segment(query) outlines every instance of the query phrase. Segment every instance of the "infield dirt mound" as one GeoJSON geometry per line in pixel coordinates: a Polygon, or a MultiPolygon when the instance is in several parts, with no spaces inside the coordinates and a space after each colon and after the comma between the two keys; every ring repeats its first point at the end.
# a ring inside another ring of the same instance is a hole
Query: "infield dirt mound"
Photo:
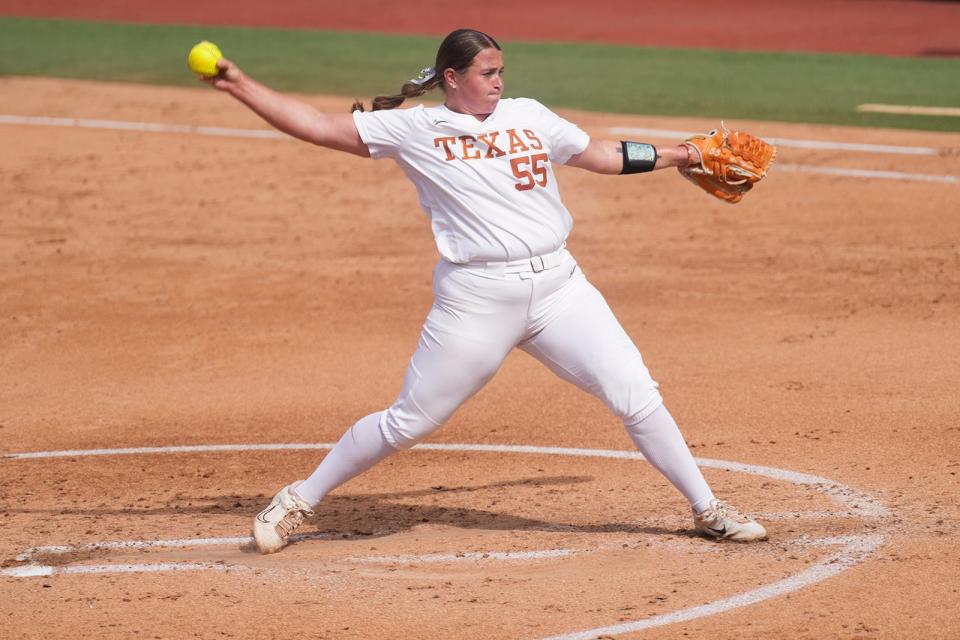
{"type": "MultiPolygon", "coordinates": [[[[753,476],[711,469],[706,474],[721,493],[748,510],[768,513],[772,542],[756,546],[716,545],[691,536],[683,501],[643,464],[423,451],[397,456],[340,490],[308,529],[337,539],[301,542],[278,556],[259,558],[237,548],[83,551],[58,561],[63,564],[207,560],[234,569],[176,574],[68,575],[0,580],[9,609],[4,628],[18,637],[230,636],[299,634],[307,624],[317,636],[454,635],[461,637],[535,637],[699,605],[792,574],[830,553],[802,540],[892,528],[888,544],[867,562],[810,589],[718,617],[652,630],[644,637],[702,635],[722,624],[742,637],[949,637],[957,635],[958,563],[950,534],[958,522],[956,362],[960,362],[960,219],[955,214],[958,184],[865,179],[785,171],[786,164],[960,176],[959,135],[737,122],[762,136],[936,147],[940,156],[782,149],[769,178],[736,208],[713,201],[670,171],[625,180],[559,169],[562,194],[576,221],[569,246],[637,342],[696,455],[821,474],[876,495],[894,514],[879,524],[829,514],[826,497],[753,476]],[[552,549],[577,550],[570,558],[505,562],[356,562],[348,558],[552,549]],[[265,630],[261,622],[292,606],[298,612],[265,630]]],[[[213,443],[333,442],[353,420],[392,401],[431,300],[429,280],[436,253],[413,190],[397,168],[288,141],[3,124],[0,185],[6,195],[0,231],[0,333],[2,344],[0,427],[6,452],[213,443]]],[[[310,471],[320,452],[238,453],[3,461],[0,467],[5,533],[0,554],[8,568],[27,547],[115,540],[247,536],[250,518],[279,486],[310,471]]],[[[557,380],[530,358],[515,354],[489,386],[467,404],[432,441],[629,449],[629,439],[598,402],[557,380]]],[[[0,114],[259,128],[257,119],[215,92],[32,79],[0,79],[0,114]]],[[[614,125],[704,131],[714,122],[564,112],[597,137],[614,125]]],[[[342,112],[349,99],[307,96],[318,107],[342,112]]]]}

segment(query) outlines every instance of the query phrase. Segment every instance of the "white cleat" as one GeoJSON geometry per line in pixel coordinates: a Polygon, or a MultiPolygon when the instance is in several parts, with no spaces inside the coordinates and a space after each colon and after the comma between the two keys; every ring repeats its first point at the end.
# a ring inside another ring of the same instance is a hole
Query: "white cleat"
{"type": "Polygon", "coordinates": [[[765,539],[767,535],[765,528],[757,522],[742,514],[733,507],[719,500],[714,499],[706,510],[699,514],[694,514],[694,521],[696,530],[711,538],[726,539],[741,542],[745,542],[765,539]]]}
{"type": "Polygon", "coordinates": [[[263,554],[275,553],[283,548],[288,544],[290,536],[302,522],[305,516],[312,516],[314,513],[310,506],[292,490],[302,481],[298,481],[283,488],[274,497],[268,506],[255,517],[253,524],[253,537],[258,550],[263,554]]]}

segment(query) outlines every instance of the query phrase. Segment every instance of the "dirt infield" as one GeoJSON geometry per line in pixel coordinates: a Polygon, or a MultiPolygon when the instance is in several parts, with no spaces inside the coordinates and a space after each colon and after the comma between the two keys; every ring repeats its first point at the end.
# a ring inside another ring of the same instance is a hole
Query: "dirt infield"
{"type": "Polygon", "coordinates": [[[373,0],[327,3],[310,0],[286,0],[268,3],[257,0],[208,0],[202,3],[185,0],[158,2],[130,2],[126,0],[90,0],[80,3],[61,0],[0,0],[0,14],[156,23],[264,26],[440,35],[463,26],[482,29],[502,39],[603,42],[638,46],[724,48],[747,50],[847,52],[907,56],[959,57],[960,4],[909,0],[806,0],[800,3],[787,0],[742,0],[734,6],[709,0],[662,1],[658,0],[533,0],[520,7],[512,0],[488,0],[482,3],[457,3],[446,0],[419,0],[414,3],[373,0]]]}
{"type": "MultiPolygon", "coordinates": [[[[642,637],[943,638],[960,636],[956,545],[960,403],[956,392],[960,345],[960,183],[960,135],[736,122],[759,135],[786,139],[771,177],[736,208],[715,203],[669,171],[624,180],[559,169],[562,193],[577,222],[569,246],[635,339],[717,492],[765,518],[772,540],[751,546],[717,544],[692,536],[682,500],[644,462],[538,450],[470,451],[462,443],[630,451],[623,429],[601,406],[519,354],[430,441],[445,448],[399,454],[339,490],[303,531],[313,536],[272,557],[259,557],[244,547],[251,516],[280,485],[310,471],[323,450],[156,452],[0,460],[4,532],[0,552],[4,627],[12,637],[388,637],[533,638],[654,620],[642,637]],[[790,140],[862,143],[914,148],[865,151],[798,148],[790,140]],[[842,170],[886,171],[853,178],[842,170]]],[[[0,219],[0,432],[5,453],[127,447],[333,442],[353,420],[392,401],[429,305],[434,248],[411,186],[396,168],[284,140],[116,129],[112,123],[59,126],[1,123],[0,185],[6,196],[0,219]]],[[[33,79],[0,79],[0,114],[263,129],[255,118],[215,92],[33,79]]],[[[702,131],[713,122],[565,112],[597,137],[613,126],[702,131]]],[[[344,110],[347,99],[308,97],[321,108],[344,110]]]]}

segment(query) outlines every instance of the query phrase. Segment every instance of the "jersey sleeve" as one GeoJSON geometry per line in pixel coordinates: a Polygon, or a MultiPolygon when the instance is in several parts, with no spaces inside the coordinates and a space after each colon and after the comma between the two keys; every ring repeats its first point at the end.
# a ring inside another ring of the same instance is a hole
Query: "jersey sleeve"
{"type": "Polygon", "coordinates": [[[361,139],[367,146],[372,158],[396,158],[402,144],[412,130],[414,109],[392,109],[368,112],[354,111],[353,115],[354,121],[361,139]]]}
{"type": "Polygon", "coordinates": [[[559,116],[538,102],[535,102],[541,112],[539,117],[546,126],[550,143],[550,161],[559,164],[565,164],[571,157],[584,151],[589,144],[590,138],[588,134],[574,124],[559,116]]]}

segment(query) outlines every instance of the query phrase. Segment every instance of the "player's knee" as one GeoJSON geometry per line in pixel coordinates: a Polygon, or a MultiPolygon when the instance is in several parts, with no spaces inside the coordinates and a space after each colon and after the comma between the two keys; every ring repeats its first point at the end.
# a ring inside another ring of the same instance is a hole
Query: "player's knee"
{"type": "Polygon", "coordinates": [[[441,424],[432,420],[421,412],[415,410],[411,411],[401,403],[396,403],[383,413],[380,423],[381,432],[388,443],[396,449],[401,450],[409,449],[439,428],[441,424]]]}
{"type": "Polygon", "coordinates": [[[640,423],[652,414],[664,404],[663,399],[657,387],[657,383],[651,380],[652,385],[646,388],[636,399],[622,416],[623,423],[627,429],[640,423]]]}
{"type": "Polygon", "coordinates": [[[600,385],[600,396],[615,415],[622,419],[625,425],[634,424],[641,421],[659,407],[663,402],[657,382],[653,380],[638,353],[637,356],[606,372],[600,385]]]}

